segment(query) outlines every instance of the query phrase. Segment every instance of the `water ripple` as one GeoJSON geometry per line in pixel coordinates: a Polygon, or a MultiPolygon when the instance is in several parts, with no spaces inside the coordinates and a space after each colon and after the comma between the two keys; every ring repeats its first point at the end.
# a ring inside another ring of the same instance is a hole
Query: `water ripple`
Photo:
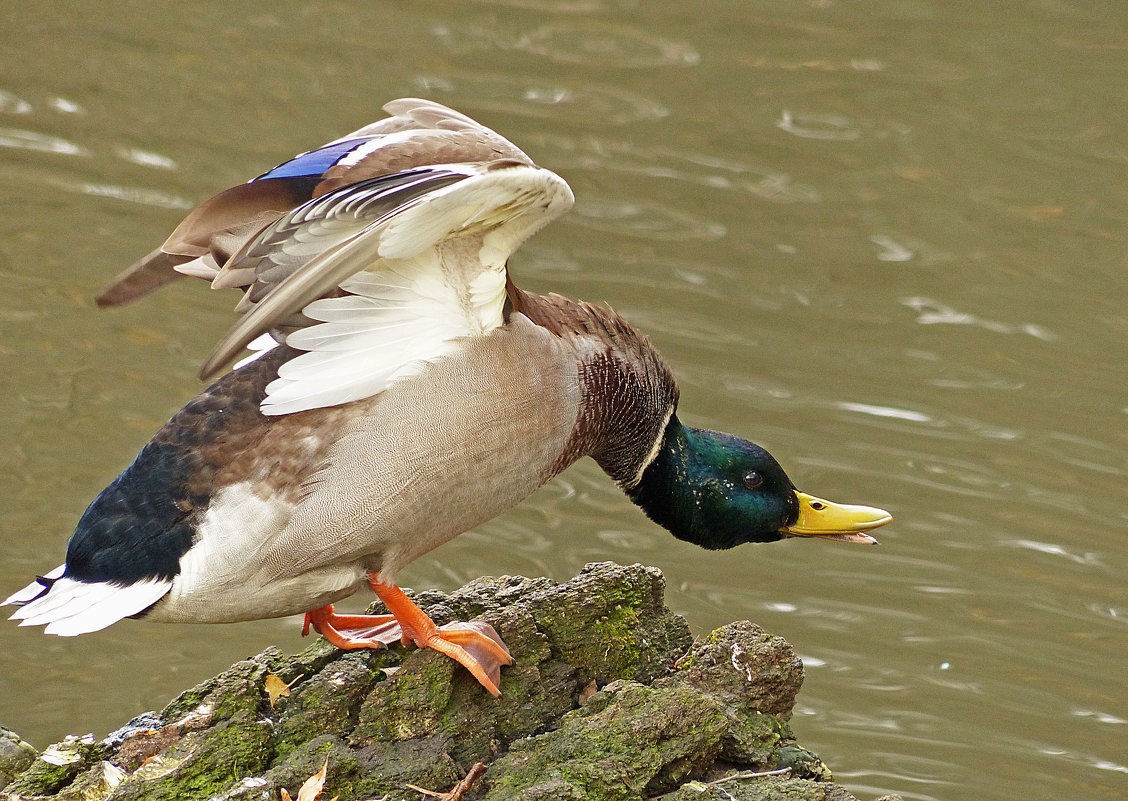
{"type": "Polygon", "coordinates": [[[834,406],[845,411],[850,411],[880,417],[891,418],[916,422],[933,422],[933,418],[924,413],[905,409],[871,404],[844,402],[836,402],[834,406]]]}
{"type": "Polygon", "coordinates": [[[0,128],[0,147],[12,148],[67,155],[89,155],[87,150],[63,138],[21,129],[0,128]]]}
{"type": "Polygon", "coordinates": [[[784,110],[776,124],[778,128],[796,137],[828,141],[852,141],[860,138],[860,131],[852,120],[843,115],[831,113],[817,113],[795,112],[784,110]]]}
{"type": "Polygon", "coordinates": [[[644,533],[637,530],[605,530],[596,531],[597,538],[615,548],[634,553],[645,551],[653,551],[657,549],[656,539],[648,533],[644,533]]]}
{"type": "Polygon", "coordinates": [[[1099,723],[1106,724],[1128,724],[1128,720],[1107,713],[1086,709],[1074,709],[1071,714],[1077,717],[1089,718],[1099,723]]]}
{"type": "Polygon", "coordinates": [[[85,113],[85,109],[75,102],[63,97],[53,97],[48,101],[48,105],[55,111],[66,114],[78,114],[85,113]]]}
{"type": "Polygon", "coordinates": [[[879,234],[870,235],[870,241],[883,249],[877,255],[878,261],[895,262],[902,262],[911,260],[915,256],[915,252],[907,247],[887,236],[879,234]]]}
{"type": "Polygon", "coordinates": [[[925,379],[926,383],[935,387],[947,389],[981,389],[1014,391],[1024,388],[1025,383],[982,368],[956,362],[931,351],[919,349],[907,349],[903,355],[915,360],[936,365],[935,371],[942,375],[925,379]]]}
{"type": "Polygon", "coordinates": [[[557,23],[544,26],[520,39],[518,48],[561,63],[578,64],[600,68],[652,68],[666,66],[685,66],[699,64],[700,54],[686,43],[665,39],[634,28],[612,28],[602,21],[557,23]]]}
{"type": "Polygon", "coordinates": [[[973,326],[997,333],[1008,334],[1026,334],[1045,341],[1053,341],[1058,339],[1057,335],[1042,326],[1032,323],[1010,324],[982,318],[968,313],[960,312],[952,307],[927,297],[906,297],[898,300],[904,305],[918,312],[917,322],[922,325],[944,324],[973,326]]]}
{"type": "Polygon", "coordinates": [[[1071,762],[1083,764],[1098,770],[1128,774],[1128,765],[1117,762],[1094,755],[1080,753],[1070,749],[1052,745],[1043,745],[1036,750],[1046,756],[1061,758],[1071,762]]]}
{"type": "Polygon", "coordinates": [[[721,223],[691,214],[683,210],[653,202],[638,202],[600,198],[585,201],[577,206],[572,219],[593,230],[609,231],[634,236],[642,236],[652,240],[675,241],[715,240],[725,236],[726,228],[721,223]]]}
{"type": "Polygon", "coordinates": [[[171,158],[155,153],[136,148],[127,148],[123,147],[116,150],[117,154],[123,159],[136,165],[167,170],[173,170],[177,168],[177,163],[171,158]]]}
{"type": "Polygon", "coordinates": [[[472,0],[477,4],[536,11],[544,13],[558,14],[577,13],[591,13],[605,10],[605,4],[599,0],[472,0]]]}
{"type": "Polygon", "coordinates": [[[1071,552],[1060,545],[1023,539],[1019,539],[1008,543],[1016,547],[1063,558],[1076,564],[1095,566],[1102,566],[1102,562],[1096,554],[1090,553],[1080,554],[1071,552]]]}
{"type": "Polygon", "coordinates": [[[541,138],[542,144],[560,151],[553,161],[555,168],[566,171],[570,168],[617,172],[677,180],[715,190],[726,190],[751,194],[762,200],[783,204],[820,202],[823,198],[815,187],[795,181],[789,173],[772,167],[719,158],[699,152],[639,147],[633,143],[617,142],[588,137],[578,140],[558,135],[541,138]]]}
{"type": "Polygon", "coordinates": [[[177,210],[187,210],[195,206],[192,202],[184,198],[156,190],[137,187],[130,187],[112,184],[103,184],[83,182],[72,182],[54,179],[45,181],[65,190],[98,197],[102,197],[161,208],[177,210]]]}
{"type": "Polygon", "coordinates": [[[494,26],[476,25],[458,26],[436,25],[430,31],[450,51],[459,55],[480,51],[515,50],[543,57],[558,63],[583,65],[600,69],[617,68],[653,68],[667,66],[692,66],[700,62],[700,54],[688,44],[652,35],[646,31],[628,27],[610,27],[604,22],[570,22],[550,23],[527,33],[518,33],[494,26]]]}
{"type": "Polygon", "coordinates": [[[1038,453],[1077,468],[1108,476],[1128,476],[1128,455],[1122,445],[1055,431],[1039,432],[1034,438],[1034,446],[1038,453]]]}
{"type": "Polygon", "coordinates": [[[657,120],[668,116],[669,110],[660,103],[620,87],[601,87],[588,84],[581,86],[552,82],[542,82],[538,79],[503,75],[463,73],[457,77],[442,77],[430,75],[415,76],[412,83],[426,96],[449,95],[449,102],[462,106],[542,119],[556,119],[562,114],[570,118],[582,118],[587,125],[607,124],[616,125],[657,120]]]}
{"type": "Polygon", "coordinates": [[[32,108],[31,104],[8,91],[0,89],[0,113],[27,114],[31,112],[32,108]]]}

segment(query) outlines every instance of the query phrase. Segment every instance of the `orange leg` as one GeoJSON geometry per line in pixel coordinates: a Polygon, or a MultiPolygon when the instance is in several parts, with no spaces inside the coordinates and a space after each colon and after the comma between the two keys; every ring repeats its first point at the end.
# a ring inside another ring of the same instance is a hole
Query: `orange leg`
{"type": "Polygon", "coordinates": [[[336,646],[343,649],[378,648],[400,641],[404,644],[412,642],[419,647],[429,647],[453,659],[468,669],[492,695],[500,695],[497,684],[500,678],[500,667],[512,663],[510,653],[492,627],[480,621],[467,623],[455,622],[439,627],[395,585],[382,583],[375,574],[369,576],[369,585],[392,613],[387,615],[337,615],[331,605],[307,612],[303,624],[303,637],[312,628],[336,646]]]}
{"type": "Polygon", "coordinates": [[[492,627],[484,623],[452,623],[439,627],[395,585],[380,582],[378,577],[370,575],[368,583],[395,617],[401,627],[403,642],[413,641],[418,647],[428,647],[446,655],[465,667],[494,696],[500,695],[497,685],[500,675],[500,666],[511,664],[512,660],[509,652],[492,627]]]}
{"type": "Polygon", "coordinates": [[[335,646],[342,649],[380,648],[403,639],[394,615],[337,615],[332,604],[324,607],[305,613],[302,635],[307,636],[311,627],[335,646]],[[347,630],[354,630],[351,635],[347,630]]]}

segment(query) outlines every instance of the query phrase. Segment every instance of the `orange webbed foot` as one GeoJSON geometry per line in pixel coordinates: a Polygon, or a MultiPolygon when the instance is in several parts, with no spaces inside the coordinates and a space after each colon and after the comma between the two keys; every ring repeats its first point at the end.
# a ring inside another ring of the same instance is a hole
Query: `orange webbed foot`
{"type": "Polygon", "coordinates": [[[382,583],[374,576],[369,579],[370,585],[398,622],[404,642],[412,641],[419,647],[429,647],[453,659],[465,667],[494,697],[499,695],[500,666],[512,664],[511,654],[491,625],[480,621],[449,623],[439,627],[395,585],[382,583]]]}
{"type": "Polygon", "coordinates": [[[311,627],[338,648],[349,650],[364,648],[381,648],[402,640],[403,634],[394,615],[337,615],[332,604],[306,613],[301,634],[307,636],[311,627]]]}
{"type": "Polygon", "coordinates": [[[482,621],[452,622],[439,627],[395,585],[385,584],[371,576],[368,582],[392,614],[380,615],[338,615],[330,605],[305,613],[302,636],[308,635],[310,627],[340,649],[380,648],[398,641],[432,649],[444,654],[465,667],[493,696],[499,696],[500,667],[513,663],[509,651],[493,627],[482,621]]]}

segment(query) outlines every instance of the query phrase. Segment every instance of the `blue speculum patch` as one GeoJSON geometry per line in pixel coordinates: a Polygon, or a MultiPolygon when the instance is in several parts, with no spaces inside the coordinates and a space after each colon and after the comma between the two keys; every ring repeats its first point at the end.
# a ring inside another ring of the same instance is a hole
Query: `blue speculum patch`
{"type": "Polygon", "coordinates": [[[302,154],[276,167],[255,179],[305,177],[321,175],[367,139],[352,139],[333,144],[319,149],[302,154]]]}

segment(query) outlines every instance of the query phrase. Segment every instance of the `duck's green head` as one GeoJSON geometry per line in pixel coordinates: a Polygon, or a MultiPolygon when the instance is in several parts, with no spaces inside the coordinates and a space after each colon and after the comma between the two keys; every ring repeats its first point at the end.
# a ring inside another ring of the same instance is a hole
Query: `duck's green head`
{"type": "Polygon", "coordinates": [[[685,426],[672,416],[656,455],[628,495],[654,521],[678,537],[710,549],[730,548],[746,542],[767,542],[789,537],[818,537],[858,543],[876,543],[866,532],[891,521],[889,513],[872,507],[836,504],[799,492],[773,456],[758,445],[729,434],[685,426]]]}

